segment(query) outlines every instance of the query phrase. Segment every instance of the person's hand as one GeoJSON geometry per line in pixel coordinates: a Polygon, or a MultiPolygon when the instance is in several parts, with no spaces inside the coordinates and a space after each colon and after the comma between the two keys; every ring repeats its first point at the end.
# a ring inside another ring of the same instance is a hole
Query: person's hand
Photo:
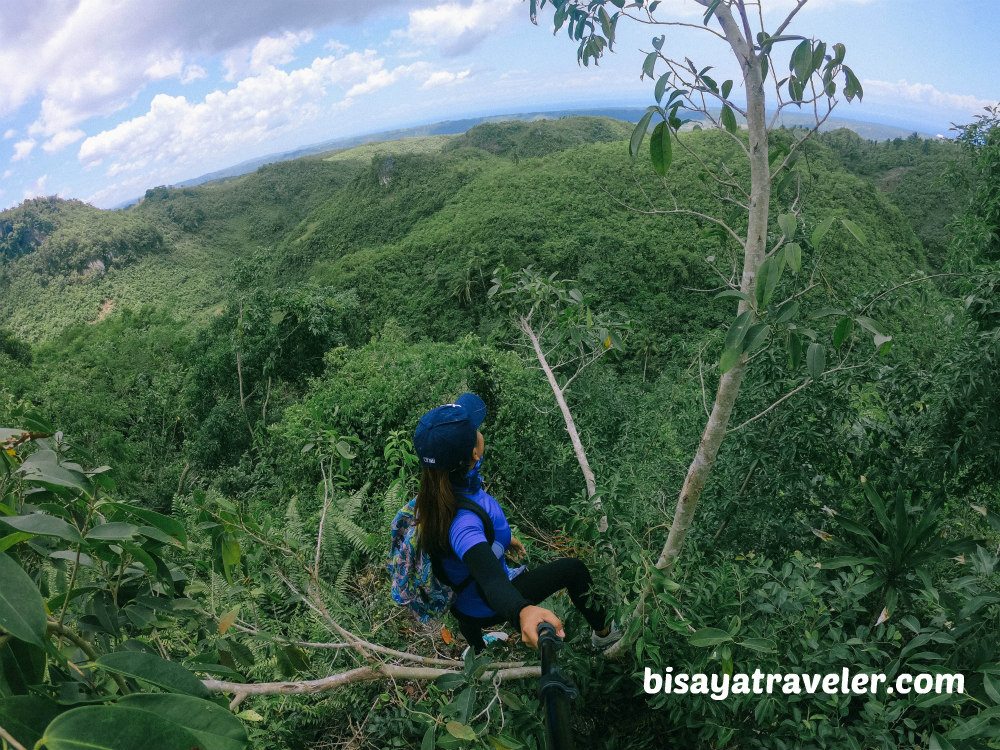
{"type": "Polygon", "coordinates": [[[513,559],[518,560],[527,552],[522,542],[515,537],[512,537],[507,551],[513,559]]]}
{"type": "Polygon", "coordinates": [[[540,623],[547,622],[555,626],[559,638],[565,638],[565,634],[561,620],[551,610],[532,605],[523,608],[520,613],[521,639],[532,648],[537,648],[538,638],[538,627],[540,623]]]}

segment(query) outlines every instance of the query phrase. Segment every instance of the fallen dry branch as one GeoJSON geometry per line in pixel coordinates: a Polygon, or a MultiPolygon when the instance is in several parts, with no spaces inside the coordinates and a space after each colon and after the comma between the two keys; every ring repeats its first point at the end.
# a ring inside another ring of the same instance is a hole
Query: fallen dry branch
{"type": "MultiPolygon", "coordinates": [[[[462,673],[456,670],[381,664],[382,665],[363,666],[323,678],[314,680],[261,683],[241,683],[216,680],[202,680],[208,691],[234,694],[229,708],[234,709],[249,695],[284,695],[317,693],[335,689],[351,683],[377,680],[385,678],[408,680],[432,680],[445,675],[462,673]]],[[[479,679],[485,681],[538,677],[541,673],[540,667],[520,664],[501,668],[497,665],[488,666],[479,679]]]]}

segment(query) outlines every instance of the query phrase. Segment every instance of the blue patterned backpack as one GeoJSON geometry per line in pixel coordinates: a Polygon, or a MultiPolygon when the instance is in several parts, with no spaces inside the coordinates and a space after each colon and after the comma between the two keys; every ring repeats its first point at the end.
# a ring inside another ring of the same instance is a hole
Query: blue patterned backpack
{"type": "MultiPolygon", "coordinates": [[[[443,615],[454,600],[473,580],[471,575],[457,584],[451,582],[438,562],[427,553],[418,549],[418,530],[414,498],[397,513],[391,525],[391,543],[387,566],[392,583],[392,597],[397,604],[408,607],[417,619],[424,623],[443,615]]],[[[492,547],[495,539],[493,524],[487,512],[480,506],[468,498],[458,497],[456,501],[457,510],[468,510],[475,513],[483,523],[485,536],[492,547]]]]}

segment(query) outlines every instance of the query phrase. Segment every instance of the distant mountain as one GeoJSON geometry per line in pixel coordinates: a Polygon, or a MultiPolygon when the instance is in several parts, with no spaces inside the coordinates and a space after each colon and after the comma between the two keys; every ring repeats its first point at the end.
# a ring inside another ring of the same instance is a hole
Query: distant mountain
{"type": "MultiPolygon", "coordinates": [[[[510,121],[530,121],[582,116],[608,117],[629,122],[637,122],[646,111],[646,107],[618,107],[580,109],[504,114],[452,120],[325,141],[309,145],[290,151],[270,154],[177,183],[172,187],[189,187],[240,176],[253,172],[265,165],[351,148],[368,143],[434,135],[451,135],[463,133],[482,123],[510,121]]],[[[829,118],[820,129],[824,131],[847,128],[866,139],[879,141],[908,136],[914,131],[878,123],[856,121],[843,118],[829,118]]],[[[782,122],[790,127],[812,125],[811,115],[793,113],[782,115],[782,122]]],[[[123,209],[137,202],[137,198],[114,207],[123,209]]],[[[919,134],[925,138],[933,137],[926,134],[919,134]]]]}

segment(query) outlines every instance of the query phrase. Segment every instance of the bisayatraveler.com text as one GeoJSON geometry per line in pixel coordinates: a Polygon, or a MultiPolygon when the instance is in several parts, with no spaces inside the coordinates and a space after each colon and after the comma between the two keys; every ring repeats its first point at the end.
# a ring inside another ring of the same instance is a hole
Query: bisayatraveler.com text
{"type": "Polygon", "coordinates": [[[838,673],[814,674],[790,673],[765,673],[758,669],[751,674],[741,673],[732,674],[675,673],[672,666],[658,672],[646,666],[643,678],[643,687],[646,694],[705,695],[714,700],[726,700],[730,695],[813,694],[874,694],[880,691],[890,695],[941,693],[964,693],[965,682],[964,675],[956,673],[932,674],[900,674],[890,681],[885,674],[862,672],[852,673],[846,666],[838,673]]]}

